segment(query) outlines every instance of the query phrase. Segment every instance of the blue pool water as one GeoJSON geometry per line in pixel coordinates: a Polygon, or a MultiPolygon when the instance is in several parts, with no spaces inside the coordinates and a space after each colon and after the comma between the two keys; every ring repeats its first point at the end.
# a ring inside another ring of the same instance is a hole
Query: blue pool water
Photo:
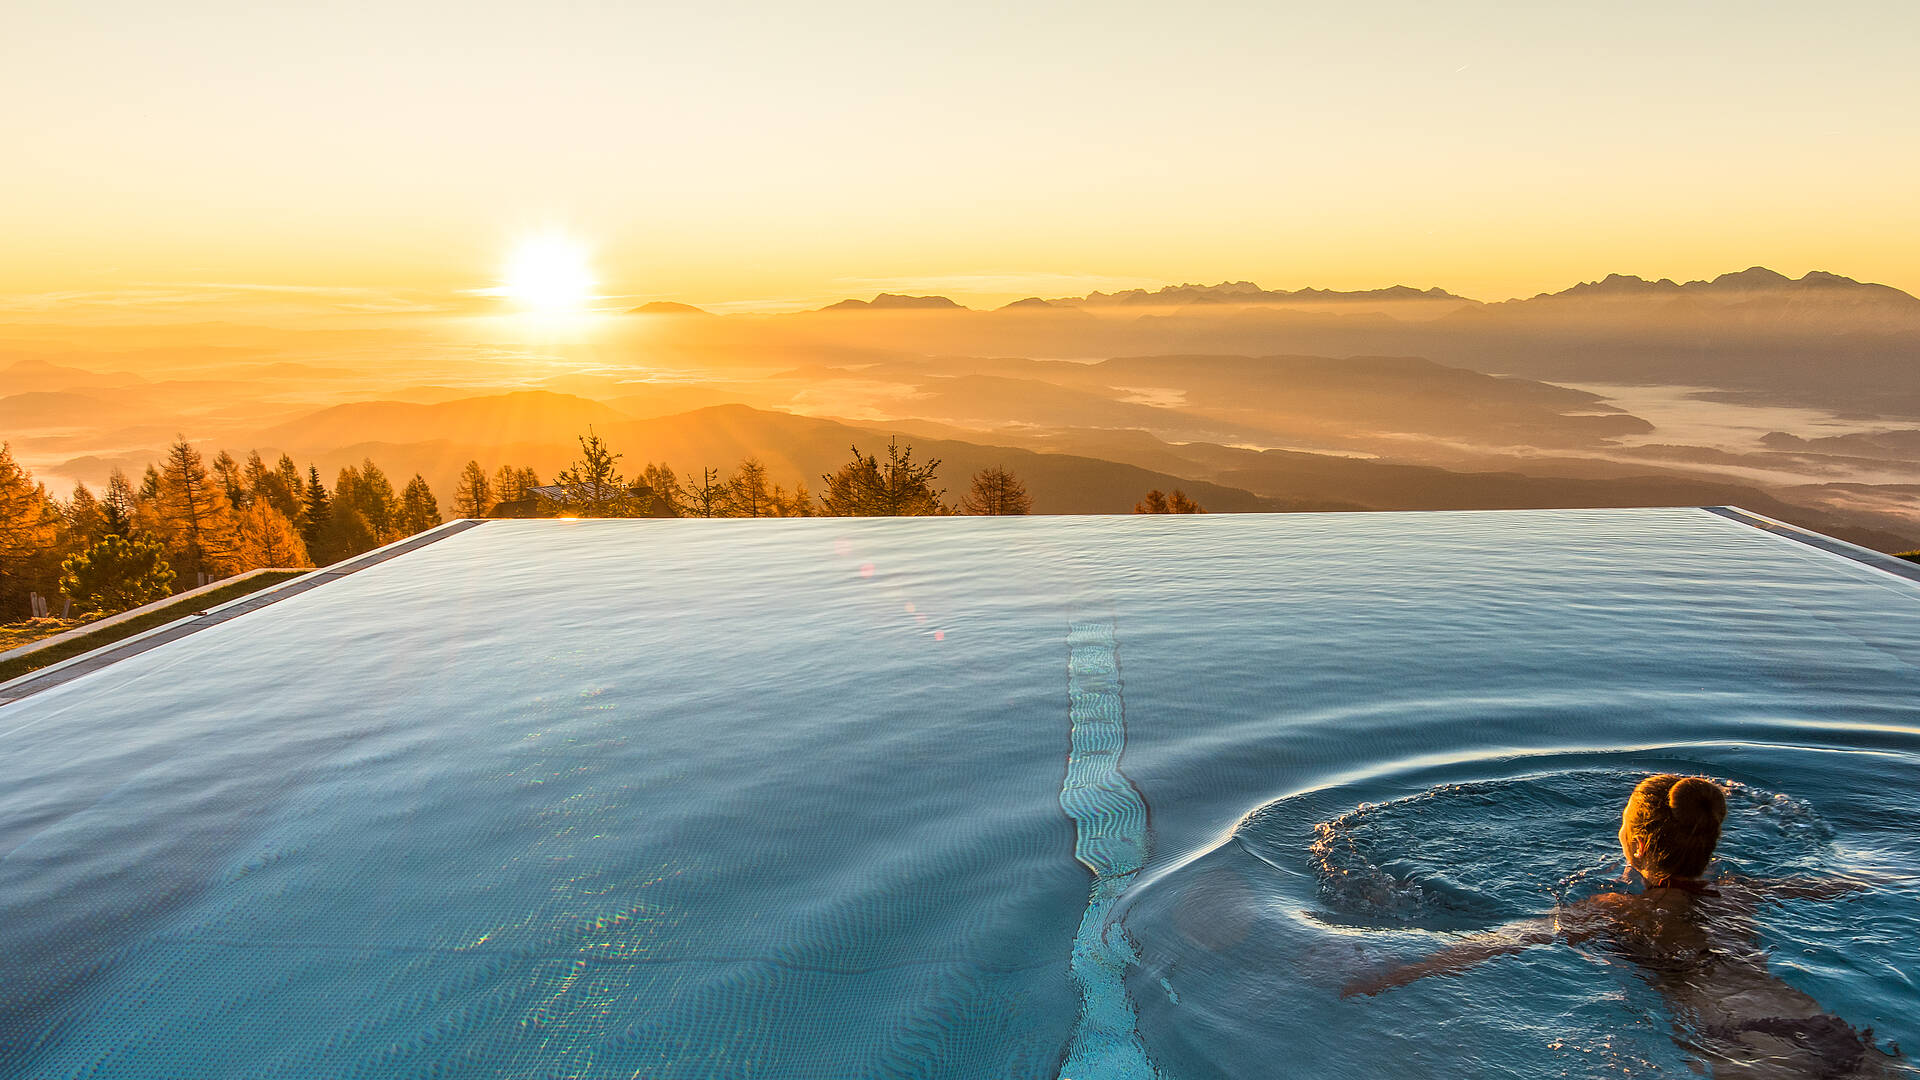
{"type": "Polygon", "coordinates": [[[1731,785],[1724,866],[1747,874],[1846,875],[1877,882],[1848,900],[1771,905],[1760,921],[1773,972],[1876,1038],[1920,1055],[1920,586],[1700,510],[914,520],[490,522],[0,708],[0,1077],[1059,1077],[1695,1075],[1648,980],[1605,951],[1556,945],[1366,999],[1337,996],[1356,974],[1606,887],[1620,870],[1613,834],[1624,795],[1649,770],[1703,771],[1731,785]]]}

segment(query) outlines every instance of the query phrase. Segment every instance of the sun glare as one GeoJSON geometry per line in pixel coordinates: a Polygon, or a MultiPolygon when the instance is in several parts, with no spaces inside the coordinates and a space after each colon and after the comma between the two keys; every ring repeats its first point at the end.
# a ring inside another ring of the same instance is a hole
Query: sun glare
{"type": "Polygon", "coordinates": [[[546,312],[581,310],[592,298],[596,284],[590,267],[586,247],[569,237],[561,234],[542,234],[523,241],[513,251],[507,261],[499,294],[528,309],[546,312]]]}

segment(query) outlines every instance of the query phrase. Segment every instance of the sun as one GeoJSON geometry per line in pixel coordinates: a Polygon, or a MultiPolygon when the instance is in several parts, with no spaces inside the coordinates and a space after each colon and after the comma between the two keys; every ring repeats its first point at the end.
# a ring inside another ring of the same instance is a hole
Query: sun
{"type": "Polygon", "coordinates": [[[528,309],[546,312],[581,310],[593,297],[596,284],[585,246],[568,236],[558,233],[546,233],[527,238],[518,244],[509,255],[497,293],[528,309]]]}

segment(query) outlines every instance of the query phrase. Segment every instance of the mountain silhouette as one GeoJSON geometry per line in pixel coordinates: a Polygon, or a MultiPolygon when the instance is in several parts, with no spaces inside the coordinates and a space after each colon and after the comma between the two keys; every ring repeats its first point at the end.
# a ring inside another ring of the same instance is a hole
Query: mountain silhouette
{"type": "Polygon", "coordinates": [[[634,314],[706,315],[712,314],[701,308],[683,303],[667,301],[653,301],[631,309],[627,313],[634,314]]]}
{"type": "Polygon", "coordinates": [[[944,296],[914,296],[886,293],[880,293],[871,301],[848,299],[823,307],[820,311],[901,310],[965,310],[963,306],[944,296]]]}

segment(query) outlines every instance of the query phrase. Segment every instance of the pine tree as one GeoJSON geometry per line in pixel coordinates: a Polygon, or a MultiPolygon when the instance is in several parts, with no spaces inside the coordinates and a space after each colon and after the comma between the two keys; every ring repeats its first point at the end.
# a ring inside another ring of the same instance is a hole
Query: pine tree
{"type": "Polygon", "coordinates": [[[633,498],[616,466],[621,454],[610,451],[603,440],[589,429],[589,433],[578,438],[582,456],[556,475],[556,483],[562,487],[566,497],[565,512],[596,518],[636,516],[633,498]]]}
{"type": "Polygon", "coordinates": [[[1032,501],[1025,488],[1013,474],[1002,467],[994,466],[977,472],[973,476],[969,493],[962,501],[962,507],[966,513],[976,515],[1025,515],[1031,512],[1032,501]]]}
{"type": "Polygon", "coordinates": [[[853,460],[831,475],[823,476],[828,488],[820,498],[830,516],[916,516],[949,513],[940,500],[945,491],[932,487],[940,460],[936,458],[918,466],[913,462],[911,444],[902,447],[893,439],[888,445],[888,461],[883,466],[874,455],[861,456],[857,446],[853,446],[853,460]]]}
{"type": "Polygon", "coordinates": [[[168,597],[176,575],[165,560],[166,546],[159,539],[148,536],[130,538],[111,534],[82,553],[70,557],[61,564],[60,591],[77,605],[84,617],[105,616],[168,597]]]}
{"type": "Polygon", "coordinates": [[[435,498],[423,477],[416,473],[405,487],[401,495],[397,521],[398,532],[403,536],[410,536],[442,524],[442,518],[435,498]]]}
{"type": "Polygon", "coordinates": [[[331,523],[331,501],[327,490],[322,483],[316,466],[310,464],[308,480],[303,486],[303,512],[298,526],[310,557],[315,565],[329,565],[335,560],[323,545],[331,523]]]}
{"type": "Polygon", "coordinates": [[[159,499],[162,481],[160,471],[150,462],[144,471],[142,481],[138,489],[138,497],[140,501],[148,503],[155,502],[159,499]]]}
{"type": "Polygon", "coordinates": [[[455,516],[461,518],[485,518],[495,504],[487,474],[476,460],[470,460],[461,472],[455,491],[453,506],[455,516]]]}
{"type": "Polygon", "coordinates": [[[270,567],[303,567],[311,564],[305,543],[292,523],[268,500],[262,499],[255,502],[239,515],[238,538],[239,560],[243,569],[270,567]]]}
{"type": "Polygon", "coordinates": [[[169,543],[170,561],[182,574],[223,577],[234,570],[237,559],[237,540],[231,507],[220,484],[209,474],[198,451],[181,436],[168,450],[161,473],[157,510],[169,543]]]}

